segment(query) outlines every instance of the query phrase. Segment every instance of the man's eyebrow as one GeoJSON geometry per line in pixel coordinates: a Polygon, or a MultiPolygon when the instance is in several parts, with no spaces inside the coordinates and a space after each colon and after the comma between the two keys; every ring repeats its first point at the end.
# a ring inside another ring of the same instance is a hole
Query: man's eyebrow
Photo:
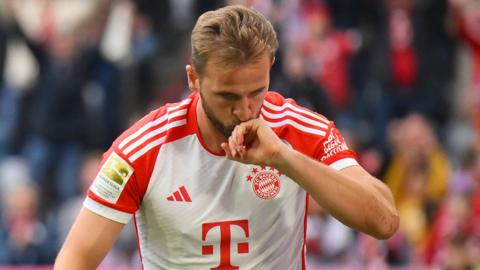
{"type": "Polygon", "coordinates": [[[267,86],[263,86],[261,87],[256,89],[250,92],[251,93],[259,92],[265,89],[266,87],[267,86]]]}
{"type": "Polygon", "coordinates": [[[238,94],[225,90],[217,90],[213,92],[217,95],[233,95],[238,96],[238,94]]]}
{"type": "MultiPolygon", "coordinates": [[[[214,93],[217,95],[230,95],[239,96],[238,94],[225,90],[214,90],[214,93]]],[[[261,91],[267,87],[265,86],[258,88],[249,92],[249,94],[261,91]]]]}

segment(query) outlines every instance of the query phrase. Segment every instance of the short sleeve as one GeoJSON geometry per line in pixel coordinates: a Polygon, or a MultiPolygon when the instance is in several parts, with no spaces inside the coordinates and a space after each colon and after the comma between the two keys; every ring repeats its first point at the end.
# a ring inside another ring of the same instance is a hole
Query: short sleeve
{"type": "Polygon", "coordinates": [[[339,131],[335,126],[333,122],[330,122],[325,137],[317,145],[317,149],[315,149],[314,158],[318,160],[332,168],[336,170],[340,170],[348,167],[358,165],[355,152],[349,149],[346,143],[344,138],[339,131]]]}
{"type": "Polygon", "coordinates": [[[88,209],[107,218],[123,223],[127,223],[134,213],[139,209],[146,194],[152,175],[157,163],[158,154],[162,145],[192,132],[186,122],[188,109],[192,102],[193,96],[181,102],[163,106],[149,113],[120,135],[113,143],[110,149],[105,153],[99,170],[95,179],[89,189],[84,205],[88,209]]]}
{"type": "Polygon", "coordinates": [[[110,219],[124,224],[128,223],[132,215],[139,207],[141,199],[141,195],[138,188],[137,179],[134,167],[128,161],[120,152],[115,150],[115,145],[110,150],[105,153],[99,170],[96,177],[88,190],[87,197],[84,202],[84,206],[95,213],[110,219]]]}

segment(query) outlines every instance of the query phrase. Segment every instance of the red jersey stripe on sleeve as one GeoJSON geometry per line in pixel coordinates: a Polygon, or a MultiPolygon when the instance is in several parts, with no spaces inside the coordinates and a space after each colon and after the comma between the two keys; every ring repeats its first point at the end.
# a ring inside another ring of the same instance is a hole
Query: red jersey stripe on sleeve
{"type": "MultiPolygon", "coordinates": [[[[165,120],[160,124],[151,129],[148,130],[148,133],[145,133],[141,136],[132,141],[128,144],[128,147],[120,148],[123,152],[124,154],[128,155],[130,152],[149,139],[163,132],[170,127],[175,125],[175,124],[179,122],[169,122],[179,115],[172,115],[166,114],[168,115],[164,115],[165,120]]],[[[178,119],[183,119],[181,118],[185,119],[186,109],[179,112],[185,111],[178,119]]],[[[186,122],[183,120],[183,124],[184,123],[186,122]]]]}
{"type": "Polygon", "coordinates": [[[330,121],[322,116],[314,113],[304,108],[294,105],[293,100],[286,99],[275,93],[270,92],[263,104],[261,111],[261,118],[265,120],[270,127],[275,128],[282,127],[286,125],[289,125],[303,132],[319,136],[319,138],[323,138],[326,134],[330,121]],[[275,104],[273,98],[277,98],[276,103],[280,104],[275,104]],[[270,97],[272,102],[267,101],[270,97]]]}
{"type": "Polygon", "coordinates": [[[170,106],[164,107],[158,110],[160,115],[157,118],[142,124],[136,131],[125,138],[119,143],[118,148],[124,150],[126,146],[132,143],[137,139],[147,132],[152,129],[156,129],[158,125],[163,125],[170,119],[174,119],[174,118],[183,116],[187,114],[187,109],[192,100],[193,99],[189,98],[181,102],[170,106]]]}
{"type": "Polygon", "coordinates": [[[127,155],[130,162],[133,162],[141,156],[146,153],[153,148],[160,145],[166,141],[167,133],[170,130],[176,127],[182,126],[187,123],[186,119],[180,119],[180,120],[166,124],[162,126],[155,130],[153,130],[149,133],[142,137],[128,148],[125,150],[125,154],[127,155]]]}
{"type": "Polygon", "coordinates": [[[266,108],[274,112],[281,113],[287,111],[287,110],[298,113],[298,114],[309,117],[309,118],[314,119],[326,125],[328,125],[330,121],[326,118],[324,116],[320,115],[294,104],[293,100],[289,99],[284,99],[284,103],[281,105],[276,105],[266,100],[265,100],[263,104],[263,108],[266,108]]]}
{"type": "Polygon", "coordinates": [[[280,127],[287,125],[289,125],[301,131],[312,134],[321,136],[321,137],[325,136],[326,132],[326,130],[324,130],[308,127],[297,122],[297,121],[290,119],[284,119],[278,122],[271,122],[267,120],[269,119],[263,118],[271,128],[275,128],[280,127]]]}
{"type": "Polygon", "coordinates": [[[292,118],[302,122],[306,124],[320,128],[325,130],[328,128],[328,124],[327,124],[322,121],[315,120],[311,118],[305,116],[289,109],[284,110],[280,112],[276,112],[272,113],[267,110],[263,108],[261,112],[264,117],[270,119],[274,120],[288,118],[292,118]]]}

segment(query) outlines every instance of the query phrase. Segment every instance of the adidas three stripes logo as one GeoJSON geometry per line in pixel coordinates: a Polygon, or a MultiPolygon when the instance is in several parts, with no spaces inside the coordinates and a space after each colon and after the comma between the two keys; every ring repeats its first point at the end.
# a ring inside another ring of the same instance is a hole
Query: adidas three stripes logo
{"type": "Polygon", "coordinates": [[[192,201],[185,187],[186,186],[181,186],[180,188],[171,195],[167,197],[167,200],[172,201],[176,201],[181,202],[185,201],[186,202],[192,202],[192,201]]]}

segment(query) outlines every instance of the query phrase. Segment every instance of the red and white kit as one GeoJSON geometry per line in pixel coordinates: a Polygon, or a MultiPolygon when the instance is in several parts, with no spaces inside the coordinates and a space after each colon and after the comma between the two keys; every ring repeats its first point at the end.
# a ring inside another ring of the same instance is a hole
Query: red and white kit
{"type": "MultiPolygon", "coordinates": [[[[150,113],[121,135],[104,156],[103,165],[88,192],[84,205],[93,212],[115,221],[127,223],[133,215],[138,235],[140,252],[144,269],[305,269],[305,245],[307,194],[300,186],[276,169],[268,166],[248,165],[226,159],[223,155],[209,151],[204,145],[199,133],[195,108],[200,96],[194,93],[182,102],[174,104],[168,104],[150,113]]],[[[343,138],[331,122],[324,117],[299,106],[291,99],[286,99],[274,92],[267,93],[260,115],[283,141],[295,149],[338,170],[357,164],[353,152],[348,149],[343,138]]]]}

